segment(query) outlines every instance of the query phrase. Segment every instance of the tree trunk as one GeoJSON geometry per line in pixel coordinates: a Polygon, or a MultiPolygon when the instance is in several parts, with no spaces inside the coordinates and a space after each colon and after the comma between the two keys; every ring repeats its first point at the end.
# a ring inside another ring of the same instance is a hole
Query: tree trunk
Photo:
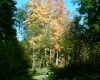
{"type": "Polygon", "coordinates": [[[32,63],[32,70],[34,70],[35,65],[34,54],[34,50],[33,48],[33,52],[32,63]]]}
{"type": "Polygon", "coordinates": [[[58,50],[56,53],[56,65],[58,65],[58,50]]]}

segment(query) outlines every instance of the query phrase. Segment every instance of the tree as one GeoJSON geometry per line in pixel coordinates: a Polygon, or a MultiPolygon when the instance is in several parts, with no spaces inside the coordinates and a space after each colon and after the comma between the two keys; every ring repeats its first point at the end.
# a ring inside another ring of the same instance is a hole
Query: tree
{"type": "Polygon", "coordinates": [[[68,12],[65,11],[64,5],[62,0],[52,1],[54,0],[46,0],[48,1],[42,0],[33,0],[28,3],[29,7],[28,8],[28,16],[26,20],[26,24],[29,35],[29,40],[28,40],[30,45],[35,47],[32,49],[36,49],[37,47],[38,51],[40,48],[40,50],[48,47],[49,49],[53,49],[56,44],[60,46],[61,41],[62,43],[61,38],[64,32],[65,34],[66,30],[66,26],[68,25],[69,21],[68,16],[68,12]]]}
{"type": "Polygon", "coordinates": [[[12,38],[12,40],[16,38],[16,32],[13,26],[14,22],[14,17],[16,9],[15,4],[17,3],[15,1],[11,0],[4,0],[0,1],[0,16],[1,14],[0,21],[1,19],[0,24],[0,41],[4,41],[11,40],[12,38]]]}
{"type": "Polygon", "coordinates": [[[99,10],[100,5],[100,1],[98,0],[93,0],[95,1],[89,0],[83,0],[85,1],[79,0],[72,0],[74,4],[78,4],[79,5],[79,9],[78,7],[77,10],[81,15],[84,15],[84,19],[87,20],[88,25],[89,24],[93,23],[92,24],[98,23],[98,22],[100,19],[99,20],[100,15],[99,12],[100,8],[99,10]]]}
{"type": "Polygon", "coordinates": [[[21,7],[17,9],[15,17],[16,18],[15,23],[16,24],[14,24],[17,31],[17,38],[18,40],[22,40],[26,37],[27,33],[27,31],[25,25],[25,21],[27,17],[27,3],[25,4],[21,7]]]}
{"type": "Polygon", "coordinates": [[[78,13],[79,11],[80,16],[83,16],[83,22],[84,24],[83,25],[89,29],[85,30],[88,32],[86,32],[89,38],[90,40],[91,38],[91,42],[90,43],[94,42],[98,42],[99,40],[99,36],[98,36],[100,32],[99,24],[100,26],[99,22],[100,22],[99,16],[100,17],[99,11],[100,9],[99,10],[100,5],[100,1],[96,0],[92,1],[93,0],[83,0],[85,1],[79,0],[72,0],[73,2],[74,3],[79,5],[79,8],[77,8],[78,13]],[[97,38],[95,36],[96,34],[97,38]]]}
{"type": "Polygon", "coordinates": [[[16,35],[16,30],[14,24],[15,20],[15,16],[16,8],[15,6],[16,2],[12,0],[4,0],[0,1],[0,16],[1,14],[0,21],[0,80],[15,80],[15,77],[19,77],[20,75],[20,78],[23,74],[24,73],[25,73],[24,76],[27,72],[28,67],[26,57],[25,59],[24,49],[19,43],[17,40],[16,35]]]}
{"type": "Polygon", "coordinates": [[[98,66],[95,64],[98,64],[99,59],[96,58],[99,53],[99,48],[98,44],[100,44],[100,38],[99,40],[100,35],[99,37],[100,31],[100,27],[99,29],[100,24],[99,23],[100,21],[99,16],[100,18],[99,9],[100,5],[100,1],[96,0],[92,1],[93,0],[83,0],[85,1],[79,0],[72,0],[74,4],[78,4],[79,6],[77,9],[77,10],[79,13],[79,17],[81,16],[83,19],[82,23],[83,22],[82,26],[86,29],[82,29],[84,30],[83,34],[83,38],[82,40],[84,45],[86,45],[81,49],[85,49],[86,53],[85,51],[84,56],[87,55],[89,63],[90,64],[93,66],[98,66]]]}
{"type": "Polygon", "coordinates": [[[64,49],[68,51],[70,58],[70,63],[64,68],[66,69],[58,70],[59,71],[55,70],[56,79],[55,77],[54,80],[61,79],[61,80],[65,79],[72,80],[82,80],[86,79],[91,80],[95,77],[95,79],[99,79],[100,75],[100,69],[99,71],[100,63],[99,64],[100,60],[98,57],[100,57],[100,47],[99,49],[100,41],[100,23],[99,25],[100,20],[100,16],[99,12],[100,8],[100,0],[71,0],[75,3],[73,4],[78,4],[79,6],[76,10],[78,13],[71,22],[71,26],[70,24],[68,28],[69,33],[65,35],[64,40],[65,38],[65,47],[68,49],[64,49]]]}

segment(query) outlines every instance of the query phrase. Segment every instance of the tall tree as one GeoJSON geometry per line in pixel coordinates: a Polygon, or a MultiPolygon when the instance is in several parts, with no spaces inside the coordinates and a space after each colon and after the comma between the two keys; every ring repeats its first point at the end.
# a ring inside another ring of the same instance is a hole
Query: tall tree
{"type": "Polygon", "coordinates": [[[22,40],[26,37],[27,33],[25,25],[25,21],[27,17],[26,12],[27,14],[27,3],[23,5],[21,6],[23,7],[18,8],[16,12],[15,18],[16,18],[15,22],[14,26],[15,25],[17,32],[17,36],[18,40],[22,40]]]}
{"type": "Polygon", "coordinates": [[[100,36],[97,36],[100,34],[100,28],[99,27],[100,23],[99,25],[100,20],[100,16],[99,12],[100,8],[99,9],[100,5],[100,1],[98,0],[93,0],[95,1],[89,0],[83,0],[85,1],[79,0],[72,0],[74,3],[79,5],[79,8],[77,8],[78,13],[79,11],[80,16],[83,16],[83,21],[85,25],[83,26],[85,26],[89,29],[87,29],[87,34],[89,38],[90,39],[92,39],[89,41],[93,41],[90,43],[95,42],[96,42],[100,41],[99,37],[100,37],[100,36]],[[97,37],[95,37],[96,34],[97,37]]]}
{"type": "Polygon", "coordinates": [[[28,66],[27,67],[27,62],[25,58],[24,51],[23,53],[24,49],[20,44],[19,46],[19,44],[16,37],[16,29],[14,28],[15,16],[16,7],[15,6],[16,2],[13,0],[1,0],[0,3],[0,16],[1,14],[0,21],[0,80],[14,80],[17,78],[14,78],[23,75],[23,73],[26,73],[28,66]]]}
{"type": "Polygon", "coordinates": [[[16,38],[16,32],[13,26],[14,22],[14,17],[16,9],[15,5],[16,3],[16,2],[12,0],[3,0],[1,1],[0,2],[0,16],[1,14],[0,21],[1,19],[0,24],[0,41],[5,40],[3,41],[10,40],[16,38]]]}
{"type": "Polygon", "coordinates": [[[95,60],[97,60],[95,56],[96,55],[98,55],[99,51],[100,50],[96,48],[94,51],[94,48],[97,47],[99,48],[98,44],[100,43],[100,23],[99,25],[100,20],[100,16],[99,12],[100,8],[99,9],[100,5],[100,1],[98,0],[92,0],[94,1],[90,0],[83,0],[85,1],[79,0],[72,0],[74,4],[78,4],[79,5],[79,9],[78,7],[77,10],[79,13],[82,18],[83,16],[83,22],[82,26],[84,26],[86,28],[83,33],[84,33],[83,38],[84,43],[87,45],[88,45],[89,50],[88,55],[89,55],[88,58],[89,56],[89,61],[92,62],[92,60],[95,64],[95,60]]]}
{"type": "MultiPolygon", "coordinates": [[[[62,43],[61,39],[61,36],[64,35],[62,34],[66,32],[66,26],[67,26],[69,21],[68,16],[68,11],[65,11],[65,8],[62,0],[55,0],[57,1],[49,0],[39,0],[41,1],[37,0],[32,0],[27,4],[29,5],[28,10],[28,18],[26,19],[26,23],[28,31],[30,34],[31,31],[31,35],[29,34],[30,35],[29,43],[30,45],[34,45],[35,47],[35,45],[39,48],[37,49],[42,49],[47,47],[52,48],[53,48],[57,45],[61,46],[60,45],[61,41],[62,43]],[[37,23],[37,27],[36,25],[37,23]]],[[[56,48],[55,50],[57,50],[56,48]]]]}

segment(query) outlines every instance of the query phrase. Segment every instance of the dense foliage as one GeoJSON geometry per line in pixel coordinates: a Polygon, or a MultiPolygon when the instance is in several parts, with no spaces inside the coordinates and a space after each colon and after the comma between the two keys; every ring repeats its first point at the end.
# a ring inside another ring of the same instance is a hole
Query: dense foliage
{"type": "Polygon", "coordinates": [[[15,6],[16,2],[12,0],[4,0],[0,1],[0,16],[1,14],[0,21],[0,41],[5,40],[3,41],[10,40],[16,38],[16,32],[14,28],[13,27],[14,21],[14,17],[16,9],[16,8],[15,6]]]}
{"type": "Polygon", "coordinates": [[[34,60],[33,61],[35,66],[38,64],[34,62],[38,62],[40,67],[42,66],[40,65],[46,66],[50,64],[54,65],[55,63],[55,61],[57,66],[58,62],[58,56],[56,54],[58,55],[58,52],[60,52],[61,48],[61,44],[63,43],[63,39],[62,38],[64,34],[65,32],[66,34],[66,30],[69,23],[68,15],[68,11],[65,8],[62,0],[52,1],[54,0],[46,0],[48,1],[43,0],[37,1],[39,0],[31,0],[33,1],[29,1],[27,11],[27,17],[25,23],[26,21],[27,36],[27,40],[33,52],[32,53],[34,57],[33,58],[34,60]],[[47,57],[45,56],[48,55],[47,57]],[[56,57],[54,57],[55,55],[56,56],[56,57]],[[56,62],[55,59],[56,58],[56,62]]]}
{"type": "Polygon", "coordinates": [[[77,9],[77,13],[78,11],[79,15],[76,15],[72,21],[71,26],[70,24],[69,34],[67,38],[69,43],[65,43],[68,44],[70,43],[71,47],[70,45],[71,50],[69,52],[69,56],[71,57],[70,59],[70,63],[64,68],[66,69],[52,69],[55,70],[55,75],[54,80],[56,79],[59,80],[86,80],[84,79],[91,80],[99,80],[100,78],[100,72],[99,68],[100,66],[100,62],[99,64],[100,60],[99,58],[100,56],[100,31],[99,27],[100,27],[99,21],[100,23],[99,14],[100,16],[99,11],[100,1],[98,0],[72,0],[73,4],[77,4],[80,6],[77,9]],[[64,75],[59,75],[62,74],[64,75]]]}
{"type": "Polygon", "coordinates": [[[24,47],[21,46],[17,40],[16,35],[16,30],[14,26],[15,20],[15,11],[17,10],[15,6],[16,4],[16,2],[12,0],[1,0],[0,3],[0,80],[15,80],[16,77],[24,75],[27,73],[28,65],[25,55],[24,51],[24,47]]]}

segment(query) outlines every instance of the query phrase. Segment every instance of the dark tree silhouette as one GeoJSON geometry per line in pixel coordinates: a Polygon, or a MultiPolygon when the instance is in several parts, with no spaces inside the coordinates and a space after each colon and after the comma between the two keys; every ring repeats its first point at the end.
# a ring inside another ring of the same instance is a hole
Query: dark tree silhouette
{"type": "Polygon", "coordinates": [[[12,0],[3,0],[1,1],[0,2],[0,16],[1,14],[0,21],[0,41],[4,40],[2,41],[10,40],[16,38],[16,32],[13,26],[14,22],[14,19],[16,8],[15,6],[16,2],[12,0]]]}
{"type": "Polygon", "coordinates": [[[21,45],[20,46],[18,40],[17,42],[16,33],[16,29],[14,28],[15,16],[14,18],[15,14],[16,9],[17,10],[15,6],[16,2],[13,0],[1,0],[0,3],[0,80],[16,80],[16,77],[21,76],[26,73],[28,68],[27,61],[25,58],[24,49],[21,45]]]}

